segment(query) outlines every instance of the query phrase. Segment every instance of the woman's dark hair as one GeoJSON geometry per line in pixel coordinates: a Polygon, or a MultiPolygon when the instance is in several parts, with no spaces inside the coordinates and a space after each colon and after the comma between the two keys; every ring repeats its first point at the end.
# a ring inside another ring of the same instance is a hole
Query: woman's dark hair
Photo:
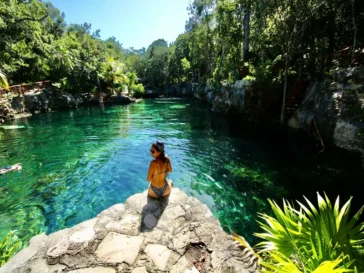
{"type": "Polygon", "coordinates": [[[164,146],[164,143],[159,141],[157,141],[152,144],[152,145],[159,153],[160,151],[160,154],[159,158],[163,161],[164,164],[166,161],[164,146]]]}

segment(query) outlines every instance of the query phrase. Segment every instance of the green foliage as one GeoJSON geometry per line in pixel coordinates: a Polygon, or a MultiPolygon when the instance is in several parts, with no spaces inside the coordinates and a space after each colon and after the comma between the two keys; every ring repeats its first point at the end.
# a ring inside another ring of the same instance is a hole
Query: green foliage
{"type": "Polygon", "coordinates": [[[1,69],[0,71],[0,88],[4,88],[8,90],[9,88],[8,82],[6,77],[4,73],[2,73],[1,69]]]}
{"type": "Polygon", "coordinates": [[[85,23],[81,25],[73,24],[67,25],[64,20],[65,16],[49,2],[37,1],[23,1],[5,0],[0,2],[0,66],[8,77],[11,84],[34,82],[42,80],[52,80],[61,84],[61,88],[65,91],[75,93],[92,91],[96,89],[103,89],[109,93],[118,88],[127,81],[125,74],[129,69],[122,62],[125,58],[125,51],[119,41],[113,36],[104,41],[98,39],[100,33],[99,29],[91,36],[91,24],[85,23]]]}
{"type": "Polygon", "coordinates": [[[303,273],[307,272],[318,273],[337,273],[350,272],[354,272],[353,270],[345,269],[340,267],[341,262],[342,264],[342,259],[338,259],[334,261],[327,261],[323,262],[313,271],[301,271],[295,262],[278,252],[271,255],[272,259],[277,263],[273,264],[266,262],[260,262],[264,269],[260,272],[281,273],[303,273]]]}
{"type": "Polygon", "coordinates": [[[109,57],[107,61],[101,64],[101,72],[99,76],[103,83],[103,86],[105,86],[108,93],[112,94],[114,91],[116,87],[121,87],[122,83],[127,83],[129,79],[128,78],[126,74],[124,73],[124,69],[125,65],[119,61],[115,61],[113,57],[109,57]]]}
{"type": "Polygon", "coordinates": [[[15,234],[16,231],[10,231],[0,243],[0,267],[2,266],[13,256],[22,248],[22,243],[15,234]]]}
{"type": "Polygon", "coordinates": [[[144,86],[141,84],[133,84],[131,87],[132,94],[135,98],[139,98],[144,96],[145,92],[144,86]]]}
{"type": "Polygon", "coordinates": [[[234,176],[244,180],[248,187],[249,186],[256,187],[257,193],[259,190],[259,188],[263,187],[267,188],[268,187],[274,187],[276,192],[281,191],[283,191],[283,187],[278,189],[276,185],[273,184],[274,179],[276,174],[272,172],[264,171],[264,172],[259,168],[254,168],[246,166],[238,166],[232,163],[233,164],[230,164],[226,165],[227,170],[234,176]]]}
{"type": "Polygon", "coordinates": [[[128,81],[128,85],[130,86],[135,85],[138,80],[137,74],[133,72],[128,72],[127,75],[128,81]]]}
{"type": "Polygon", "coordinates": [[[191,66],[189,61],[184,57],[181,61],[182,69],[183,67],[184,72],[188,72],[190,70],[191,66]]]}
{"type": "Polygon", "coordinates": [[[331,268],[331,270],[338,267],[335,272],[350,272],[339,270],[346,269],[359,270],[361,273],[364,269],[364,223],[357,224],[364,207],[363,207],[350,219],[350,212],[351,198],[340,208],[339,203],[339,196],[333,207],[326,195],[324,200],[318,193],[318,209],[306,198],[307,205],[298,202],[299,208],[297,209],[292,204],[283,199],[283,208],[281,208],[273,201],[269,200],[272,209],[275,217],[270,216],[266,214],[260,214],[260,218],[265,222],[258,222],[265,233],[254,234],[265,241],[257,245],[261,247],[260,252],[265,252],[269,253],[269,260],[262,265],[273,270],[272,272],[317,272],[334,272],[332,271],[324,271],[325,268],[331,268]]]}
{"type": "MultiPolygon", "coordinates": [[[[243,61],[245,24],[243,19],[250,11],[248,64],[250,71],[249,76],[254,77],[257,85],[263,88],[282,87],[286,74],[292,78],[322,75],[334,67],[342,65],[342,61],[334,58],[334,52],[352,45],[355,36],[356,44],[364,43],[364,32],[356,31],[364,28],[364,2],[357,0],[350,1],[314,0],[273,1],[255,0],[244,1],[238,0],[193,0],[188,7],[189,18],[186,24],[186,31],[170,44],[163,39],[156,40],[146,49],[123,48],[121,43],[113,36],[104,41],[100,40],[100,29],[92,32],[90,23],[66,25],[65,16],[49,2],[4,0],[0,4],[0,66],[11,84],[49,79],[57,82],[61,79],[67,78],[66,92],[88,92],[95,89],[107,91],[133,85],[125,80],[112,79],[104,80],[109,56],[117,63],[125,64],[121,74],[135,73],[143,84],[149,88],[163,90],[165,86],[189,82],[197,83],[202,87],[212,83],[218,90],[223,85],[230,84],[243,77],[239,72],[244,65],[243,61]]],[[[344,58],[351,58],[350,49],[344,58]]]]}
{"type": "Polygon", "coordinates": [[[249,75],[245,77],[244,76],[243,80],[248,81],[254,81],[257,79],[253,76],[249,75]]]}
{"type": "MultiPolygon", "coordinates": [[[[146,84],[156,88],[161,88],[165,85],[192,81],[203,86],[212,82],[219,88],[223,85],[232,83],[240,78],[239,70],[246,64],[242,63],[244,34],[244,17],[249,6],[251,12],[250,23],[250,48],[248,53],[249,61],[250,76],[255,78],[256,83],[259,88],[283,87],[286,69],[288,78],[313,77],[330,69],[335,62],[330,61],[333,52],[353,44],[354,30],[352,14],[359,30],[364,26],[364,15],[361,11],[364,7],[364,2],[354,0],[354,10],[352,10],[351,1],[325,1],[317,0],[289,1],[285,0],[271,1],[253,0],[249,1],[233,0],[196,0],[191,2],[188,8],[190,17],[186,24],[186,32],[182,34],[167,49],[167,43],[158,40],[152,43],[148,48],[146,55],[133,55],[134,63],[145,80],[146,84]],[[141,69],[142,59],[146,69],[141,69]],[[286,55],[288,60],[287,66],[285,63],[286,55]],[[315,27],[320,24],[320,28],[315,27]],[[159,71],[154,70],[159,67],[159,71]]],[[[357,44],[364,41],[364,35],[356,32],[357,44]]]]}

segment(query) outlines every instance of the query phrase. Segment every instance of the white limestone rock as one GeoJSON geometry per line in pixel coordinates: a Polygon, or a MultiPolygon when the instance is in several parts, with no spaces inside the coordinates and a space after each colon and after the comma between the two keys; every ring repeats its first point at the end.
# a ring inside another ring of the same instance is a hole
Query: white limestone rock
{"type": "Polygon", "coordinates": [[[110,232],[103,240],[100,244],[95,252],[98,261],[104,263],[122,263],[124,262],[130,265],[134,264],[139,252],[144,239],[143,237],[135,236],[128,236],[120,234],[114,232],[110,232]]]}
{"type": "Polygon", "coordinates": [[[95,218],[81,223],[71,228],[56,232],[48,236],[44,235],[37,236],[32,239],[29,246],[20,252],[0,269],[0,273],[58,273],[62,272],[83,273],[118,273],[122,272],[143,273],[149,272],[198,273],[197,269],[192,262],[199,261],[201,253],[206,256],[205,263],[201,265],[205,271],[217,273],[222,272],[258,272],[255,267],[244,262],[241,258],[241,252],[238,248],[234,247],[232,238],[225,233],[217,220],[206,206],[193,197],[189,197],[181,190],[174,188],[169,198],[162,200],[157,200],[147,197],[147,192],[134,195],[127,200],[125,205],[117,204],[102,212],[95,218]],[[197,252],[192,251],[199,245],[197,252]]]}
{"type": "Polygon", "coordinates": [[[115,221],[111,221],[107,224],[106,225],[106,230],[111,231],[127,235],[135,236],[138,235],[139,231],[140,223],[140,217],[139,215],[127,214],[122,217],[122,219],[115,221]]]}
{"type": "Polygon", "coordinates": [[[97,217],[109,216],[107,217],[113,218],[117,218],[121,217],[123,213],[125,210],[125,205],[123,204],[117,204],[103,211],[99,214],[98,213],[97,217]]]}
{"type": "Polygon", "coordinates": [[[148,273],[145,267],[137,267],[139,268],[135,268],[130,272],[133,273],[148,273]]]}
{"type": "Polygon", "coordinates": [[[5,265],[0,268],[0,273],[9,273],[21,268],[31,263],[33,259],[38,258],[39,258],[41,253],[43,254],[46,244],[48,238],[46,235],[42,234],[36,236],[31,239],[28,247],[23,249],[12,258],[10,262],[6,263],[5,265]]]}
{"type": "Polygon", "coordinates": [[[150,257],[153,262],[158,268],[159,270],[163,271],[165,270],[170,256],[172,251],[167,248],[166,246],[157,244],[149,244],[145,249],[145,253],[150,257]]]}
{"type": "Polygon", "coordinates": [[[199,273],[199,272],[193,264],[187,260],[185,256],[182,256],[176,264],[171,268],[170,273],[199,273]]]}
{"type": "Polygon", "coordinates": [[[87,268],[79,269],[68,272],[70,273],[117,273],[116,269],[115,269],[111,267],[104,267],[98,266],[100,267],[87,268]]]}

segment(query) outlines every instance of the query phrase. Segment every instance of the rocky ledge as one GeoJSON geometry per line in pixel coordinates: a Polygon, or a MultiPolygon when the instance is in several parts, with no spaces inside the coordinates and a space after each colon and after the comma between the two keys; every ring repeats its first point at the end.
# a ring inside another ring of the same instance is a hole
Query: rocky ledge
{"type": "MultiPolygon", "coordinates": [[[[319,82],[314,82],[310,85],[303,101],[298,110],[291,120],[296,119],[298,123],[296,128],[302,128],[318,138],[322,137],[325,143],[332,143],[336,146],[362,155],[363,163],[364,168],[364,66],[350,68],[337,70],[331,77],[319,82]],[[317,130],[313,121],[314,118],[317,125],[317,130]]],[[[294,120],[293,124],[297,123],[294,120]]]]}
{"type": "MultiPolygon", "coordinates": [[[[29,116],[43,112],[49,112],[58,109],[66,109],[75,108],[84,105],[100,105],[98,95],[85,93],[87,94],[74,95],[67,93],[65,93],[55,88],[48,88],[41,90],[18,95],[12,94],[8,94],[5,99],[0,97],[0,124],[7,121],[22,117],[29,116]]],[[[116,94],[114,95],[108,95],[104,97],[104,104],[127,104],[137,102],[137,99],[130,97],[125,94],[116,94]]]]}
{"type": "Polygon", "coordinates": [[[49,235],[39,235],[32,238],[29,246],[21,251],[0,269],[0,273],[57,273],[61,272],[84,273],[106,273],[129,272],[133,273],[162,272],[184,273],[203,272],[218,272],[231,273],[258,272],[255,263],[250,263],[248,258],[231,237],[224,232],[218,221],[206,206],[193,197],[189,197],[181,190],[174,188],[169,199],[161,200],[154,200],[148,197],[146,192],[137,194],[130,197],[125,204],[117,204],[102,212],[95,218],[79,224],[71,228],[62,230],[49,235]]]}

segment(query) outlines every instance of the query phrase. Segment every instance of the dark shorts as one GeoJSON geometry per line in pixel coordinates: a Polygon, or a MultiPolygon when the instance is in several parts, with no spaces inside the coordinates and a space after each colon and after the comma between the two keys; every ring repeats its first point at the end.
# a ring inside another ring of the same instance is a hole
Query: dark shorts
{"type": "Polygon", "coordinates": [[[165,185],[161,188],[154,187],[151,183],[150,186],[150,187],[153,191],[157,197],[158,198],[162,197],[166,190],[168,186],[168,182],[166,181],[165,185]]]}

